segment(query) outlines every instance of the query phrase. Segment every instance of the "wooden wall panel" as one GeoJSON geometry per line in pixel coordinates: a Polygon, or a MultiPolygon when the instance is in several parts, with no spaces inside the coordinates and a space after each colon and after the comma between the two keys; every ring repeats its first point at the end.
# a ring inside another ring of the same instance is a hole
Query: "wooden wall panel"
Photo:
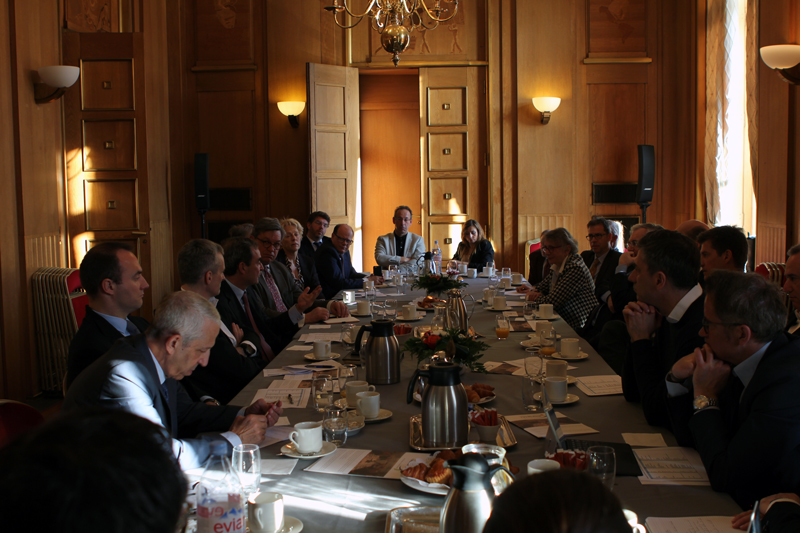
{"type": "Polygon", "coordinates": [[[195,49],[197,65],[228,65],[235,63],[252,64],[254,60],[255,37],[254,32],[254,0],[239,0],[235,2],[226,1],[204,2],[195,2],[195,49]]]}
{"type": "Polygon", "coordinates": [[[216,92],[201,92],[197,93],[198,138],[197,151],[209,153],[210,187],[245,187],[252,186],[256,164],[256,145],[253,119],[255,110],[252,91],[237,91],[229,90],[216,92]]]}
{"type": "Polygon", "coordinates": [[[600,57],[604,56],[617,57],[646,56],[647,50],[647,29],[646,10],[649,3],[645,0],[631,0],[621,1],[599,0],[588,0],[587,7],[589,57],[600,57]]]}
{"type": "Polygon", "coordinates": [[[72,31],[79,32],[119,32],[119,0],[64,0],[63,4],[65,12],[64,16],[67,28],[72,31]]]}
{"type": "Polygon", "coordinates": [[[638,163],[636,145],[645,144],[646,134],[646,84],[619,84],[598,84],[589,86],[589,97],[591,144],[591,182],[596,183],[619,182],[638,182],[638,163]]]}

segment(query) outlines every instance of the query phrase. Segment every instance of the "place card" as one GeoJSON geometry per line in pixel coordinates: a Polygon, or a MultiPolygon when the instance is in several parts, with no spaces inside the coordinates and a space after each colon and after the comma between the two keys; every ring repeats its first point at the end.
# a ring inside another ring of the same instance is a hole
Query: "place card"
{"type": "Polygon", "coordinates": [[[620,375],[607,375],[603,376],[586,376],[578,378],[576,384],[579,389],[589,396],[599,396],[623,394],[621,379],[620,375]]]}
{"type": "MultiPolygon", "coordinates": [[[[513,424],[539,439],[545,438],[550,427],[545,413],[532,413],[534,414],[514,415],[507,415],[506,419],[513,424]]],[[[598,433],[598,430],[592,428],[574,420],[559,412],[555,413],[564,436],[598,433]]]]}
{"type": "Polygon", "coordinates": [[[680,447],[664,447],[659,448],[636,449],[634,452],[643,474],[639,479],[643,485],[657,484],[662,485],[688,485],[697,486],[710,484],[705,468],[698,452],[690,448],[680,447]]]}
{"type": "Polygon", "coordinates": [[[427,459],[429,454],[421,453],[363,450],[339,448],[335,453],[321,459],[303,470],[311,472],[344,475],[352,475],[390,479],[401,479],[401,468],[415,459],[427,459]]]}
{"type": "MultiPolygon", "coordinates": [[[[282,458],[280,459],[261,459],[261,470],[262,476],[273,475],[282,476],[291,475],[299,459],[282,458]]],[[[262,479],[262,482],[268,480],[262,479]]]]}
{"type": "Polygon", "coordinates": [[[622,433],[622,436],[625,442],[631,446],[646,447],[666,447],[667,445],[663,437],[660,433],[622,433]]]}

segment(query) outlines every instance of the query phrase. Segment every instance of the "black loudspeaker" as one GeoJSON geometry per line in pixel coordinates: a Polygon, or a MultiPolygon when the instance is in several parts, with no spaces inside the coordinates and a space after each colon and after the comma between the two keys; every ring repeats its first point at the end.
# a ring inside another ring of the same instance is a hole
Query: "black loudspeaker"
{"type": "Polygon", "coordinates": [[[638,145],[638,159],[639,163],[638,168],[638,185],[636,193],[636,202],[640,204],[651,202],[653,197],[655,166],[654,146],[650,145],[638,145]]]}
{"type": "Polygon", "coordinates": [[[195,194],[196,208],[200,211],[204,212],[209,210],[210,206],[209,183],[209,153],[195,153],[195,194]]]}

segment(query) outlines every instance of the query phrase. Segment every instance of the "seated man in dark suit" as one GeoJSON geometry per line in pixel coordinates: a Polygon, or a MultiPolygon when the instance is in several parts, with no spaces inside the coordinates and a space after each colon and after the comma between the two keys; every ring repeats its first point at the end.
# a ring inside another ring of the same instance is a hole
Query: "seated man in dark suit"
{"type": "Polygon", "coordinates": [[[146,331],[148,323],[144,318],[129,315],[142,307],[144,292],[149,286],[142,273],[142,268],[128,243],[106,242],[92,247],[83,258],[80,267],[80,280],[89,300],[84,320],[70,344],[68,355],[66,384],[68,388],[78,375],[78,374],[110,349],[118,338],[146,331]]]}
{"type": "Polygon", "coordinates": [[[605,303],[610,293],[610,285],[621,254],[616,249],[616,244],[619,237],[617,226],[613,221],[599,217],[593,217],[587,225],[588,233],[587,238],[590,244],[590,250],[585,251],[580,254],[590,272],[595,285],[595,294],[599,302],[605,303]]]}
{"type": "Polygon", "coordinates": [[[264,312],[270,317],[275,317],[288,310],[290,317],[297,320],[298,324],[309,324],[328,320],[331,310],[337,316],[348,316],[347,308],[343,303],[321,299],[314,300],[309,306],[301,309],[308,299],[309,293],[317,295],[322,291],[320,286],[312,288],[313,293],[307,288],[300,288],[294,281],[293,275],[284,264],[276,260],[283,241],[283,229],[276,218],[263,218],[255,225],[253,238],[258,244],[262,269],[258,282],[254,287],[265,306],[264,312]]]}
{"type": "Polygon", "coordinates": [[[282,411],[279,405],[272,405],[260,400],[244,410],[234,406],[220,407],[192,401],[177,381],[191,374],[195,368],[206,364],[219,330],[219,315],[210,302],[193,292],[181,291],[167,296],[158,306],[153,323],[145,333],[119,340],[111,350],[86,369],[75,381],[65,397],[63,409],[67,413],[80,407],[99,406],[131,412],[165,428],[172,434],[172,450],[183,469],[198,467],[209,457],[211,441],[222,441],[229,447],[242,443],[258,444],[263,441],[267,427],[275,424],[282,411]],[[221,431],[225,433],[195,438],[184,438],[202,433],[221,431]]]}
{"type": "Polygon", "coordinates": [[[639,241],[639,250],[635,260],[635,268],[629,276],[639,301],[629,303],[622,311],[632,343],[622,373],[623,392],[627,401],[640,401],[648,424],[669,427],[666,386],[664,378],[676,361],[704,343],[699,334],[703,316],[703,293],[696,279],[699,268],[699,251],[695,242],[680,233],[666,230],[650,231],[639,241]]]}
{"type": "Polygon", "coordinates": [[[306,237],[302,239],[299,254],[314,258],[317,250],[323,245],[331,242],[331,238],[324,236],[330,224],[330,218],[325,212],[317,211],[309,215],[306,226],[307,230],[306,237]]]}
{"type": "Polygon", "coordinates": [[[353,241],[354,231],[348,224],[340,224],[334,227],[332,242],[324,245],[317,250],[315,257],[315,266],[326,298],[331,300],[340,290],[362,288],[364,278],[380,283],[384,280],[379,276],[371,276],[367,277],[356,271],[352,264],[348,250],[353,241]]]}
{"type": "MultiPolygon", "coordinates": [[[[258,348],[267,360],[271,360],[291,342],[293,336],[299,329],[295,321],[286,311],[273,318],[268,318],[264,311],[264,304],[252,286],[257,284],[262,269],[259,249],[255,240],[239,237],[227,239],[223,244],[225,267],[224,273],[225,279],[221,284],[217,307],[223,323],[233,332],[233,324],[237,324],[246,332],[251,332],[259,338],[258,348]]],[[[299,303],[303,310],[315,300],[317,293],[304,292],[299,303]]]]}
{"type": "Polygon", "coordinates": [[[759,275],[716,270],[707,279],[702,333],[706,344],[675,363],[666,379],[670,415],[674,434],[681,445],[693,445],[699,452],[713,489],[729,493],[742,507],[750,507],[755,500],[779,492],[797,492],[800,488],[800,388],[800,339],[786,336],[783,332],[786,311],[779,288],[759,275]]]}
{"type": "MultiPolygon", "coordinates": [[[[235,395],[261,371],[267,363],[267,359],[262,357],[258,347],[261,341],[255,333],[249,329],[247,334],[234,322],[230,329],[220,320],[220,330],[210,354],[207,365],[198,367],[191,375],[184,378],[183,383],[192,383],[192,387],[187,388],[187,392],[196,400],[203,400],[202,396],[198,397],[195,391],[203,391],[225,404],[231,401],[235,395]]],[[[207,299],[216,307],[217,299],[224,276],[224,264],[223,249],[219,244],[203,239],[194,239],[183,246],[179,252],[177,261],[183,290],[194,292],[207,299]]]]}
{"type": "Polygon", "coordinates": [[[720,269],[738,272],[743,272],[747,260],[748,246],[746,237],[742,229],[734,226],[718,226],[705,231],[697,236],[697,241],[700,245],[700,260],[702,277],[708,276],[712,271],[720,269]]]}
{"type": "Polygon", "coordinates": [[[800,316],[797,315],[800,310],[800,244],[791,247],[787,253],[787,260],[785,264],[784,275],[785,281],[783,286],[783,290],[789,298],[793,312],[790,313],[786,329],[786,333],[794,335],[800,335],[800,316]]]}
{"type": "MultiPolygon", "coordinates": [[[[759,510],[761,530],[762,533],[795,533],[800,530],[800,497],[793,493],[780,493],[760,498],[759,510]]],[[[747,531],[749,527],[752,514],[752,508],[735,516],[732,520],[732,528],[747,531]]]]}

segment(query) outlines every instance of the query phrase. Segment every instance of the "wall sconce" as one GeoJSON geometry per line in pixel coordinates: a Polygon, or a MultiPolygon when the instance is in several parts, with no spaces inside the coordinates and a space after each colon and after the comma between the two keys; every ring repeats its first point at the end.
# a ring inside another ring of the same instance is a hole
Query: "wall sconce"
{"type": "Polygon", "coordinates": [[[774,45],[762,47],[760,50],[761,57],[764,63],[770,68],[775,70],[781,77],[785,81],[796,85],[800,84],[800,72],[793,68],[800,63],[800,45],[794,44],[785,44],[783,45],[774,45]]]}
{"type": "Polygon", "coordinates": [[[43,83],[34,83],[34,95],[36,104],[44,104],[55,100],[61,97],[66,91],[66,89],[74,85],[80,74],[80,67],[59,65],[53,66],[43,67],[37,70],[43,83]]]}
{"type": "Polygon", "coordinates": [[[281,113],[288,117],[290,125],[294,128],[298,128],[299,125],[298,116],[305,109],[305,102],[297,101],[285,101],[276,103],[281,113]]]}
{"type": "Polygon", "coordinates": [[[541,117],[542,124],[548,124],[552,111],[554,111],[560,106],[561,99],[556,97],[536,97],[532,99],[533,106],[541,113],[541,117]]]}

